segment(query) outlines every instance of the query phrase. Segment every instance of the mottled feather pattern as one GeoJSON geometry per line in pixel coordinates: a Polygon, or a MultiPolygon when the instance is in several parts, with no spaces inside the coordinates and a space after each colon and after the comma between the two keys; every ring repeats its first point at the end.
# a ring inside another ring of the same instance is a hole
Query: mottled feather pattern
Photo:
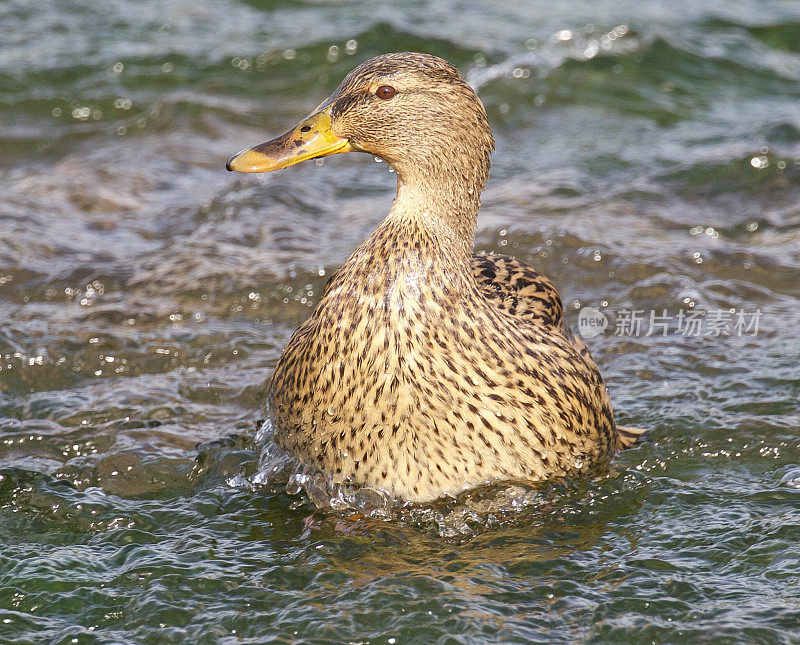
{"type": "Polygon", "coordinates": [[[474,255],[473,260],[473,273],[482,290],[485,297],[497,307],[505,310],[509,315],[518,317],[529,322],[536,322],[543,325],[556,327],[563,324],[563,308],[561,299],[555,287],[548,278],[531,267],[516,259],[505,255],[474,255]]]}
{"type": "Polygon", "coordinates": [[[423,54],[393,54],[368,61],[350,74],[331,98],[334,128],[359,148],[382,156],[397,169],[398,194],[390,214],[330,280],[313,315],[295,332],[276,368],[269,394],[277,444],[293,456],[327,474],[333,481],[369,486],[405,500],[426,501],[491,481],[510,479],[538,480],[603,471],[620,445],[606,388],[588,350],[565,328],[561,299],[550,281],[532,268],[508,256],[473,256],[472,247],[476,218],[494,144],[482,104],[450,64],[423,54]],[[397,85],[397,97],[383,103],[367,94],[376,82],[397,85]]]}
{"type": "Polygon", "coordinates": [[[532,479],[592,472],[607,465],[615,447],[613,419],[601,377],[593,364],[587,362],[560,327],[537,321],[536,312],[543,311],[540,298],[515,297],[517,313],[509,312],[510,297],[498,302],[496,289],[481,288],[469,266],[461,266],[435,248],[421,256],[413,239],[414,231],[397,232],[394,220],[377,231],[335,276],[316,312],[295,334],[276,370],[272,404],[278,430],[276,440],[284,449],[342,481],[359,482],[406,499],[430,499],[495,479],[532,479]],[[368,251],[379,247],[395,259],[391,263],[368,251]]]}

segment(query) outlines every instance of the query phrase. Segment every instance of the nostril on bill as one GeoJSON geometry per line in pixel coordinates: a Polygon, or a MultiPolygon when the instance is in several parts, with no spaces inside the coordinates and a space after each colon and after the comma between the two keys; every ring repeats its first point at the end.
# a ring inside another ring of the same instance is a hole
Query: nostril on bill
{"type": "Polygon", "coordinates": [[[300,128],[300,132],[305,133],[309,132],[311,130],[311,126],[307,125],[304,126],[300,128]]]}

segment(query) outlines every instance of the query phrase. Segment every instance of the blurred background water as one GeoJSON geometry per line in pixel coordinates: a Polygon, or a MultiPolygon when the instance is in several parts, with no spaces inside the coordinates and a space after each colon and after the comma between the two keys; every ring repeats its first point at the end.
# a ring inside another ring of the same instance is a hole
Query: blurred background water
{"type": "Polygon", "coordinates": [[[545,3],[309,1],[287,0],[154,1],[7,0],[0,5],[0,541],[0,637],[6,642],[530,642],[800,642],[800,344],[800,5],[786,0],[742,0],[730,3],[563,1],[545,3]],[[562,292],[572,322],[583,305],[602,309],[612,321],[606,333],[587,340],[608,382],[619,420],[650,428],[650,442],[620,457],[614,477],[549,487],[527,508],[444,533],[439,522],[358,520],[321,511],[279,487],[239,485],[258,468],[253,438],[267,382],[284,343],[313,307],[327,278],[389,210],[395,178],[365,155],[349,155],[256,178],[224,172],[227,156],[287,129],[332,91],[349,69],[374,54],[417,49],[448,58],[480,90],[498,141],[476,241],[480,251],[513,253],[549,274],[562,292]],[[634,309],[675,315],[681,310],[761,311],[757,335],[615,334],[619,312],[634,309]]]}

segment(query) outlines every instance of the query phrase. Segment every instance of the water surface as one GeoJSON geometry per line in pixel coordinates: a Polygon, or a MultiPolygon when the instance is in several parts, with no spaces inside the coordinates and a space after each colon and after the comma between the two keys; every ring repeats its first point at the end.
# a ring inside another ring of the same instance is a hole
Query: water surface
{"type": "Polygon", "coordinates": [[[0,551],[0,637],[18,642],[609,642],[800,642],[800,412],[800,8],[793,2],[554,2],[526,8],[479,2],[407,3],[263,1],[9,1],[0,6],[0,551]],[[229,154],[285,130],[321,101],[353,66],[382,51],[424,50],[451,59],[480,91],[498,141],[476,241],[480,251],[511,253],[548,273],[560,289],[574,326],[581,307],[598,307],[610,320],[606,333],[586,340],[606,378],[620,422],[650,427],[650,441],[619,458],[615,477],[549,486],[524,510],[442,526],[442,514],[463,512],[460,500],[425,516],[386,521],[317,511],[304,495],[290,495],[280,486],[242,486],[259,466],[254,438],[267,381],[291,332],[310,314],[328,277],[389,210],[395,177],[365,155],[346,155],[257,178],[224,172],[229,154]],[[617,322],[630,310],[760,312],[758,333],[722,334],[616,334],[617,322]]]}

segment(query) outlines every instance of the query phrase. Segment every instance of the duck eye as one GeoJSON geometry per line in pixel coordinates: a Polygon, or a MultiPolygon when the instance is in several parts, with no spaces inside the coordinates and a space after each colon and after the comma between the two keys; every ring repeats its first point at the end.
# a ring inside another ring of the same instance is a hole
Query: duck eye
{"type": "Polygon", "coordinates": [[[391,86],[387,85],[383,85],[378,88],[375,93],[378,97],[385,100],[390,99],[395,96],[396,92],[395,88],[391,86]]]}

